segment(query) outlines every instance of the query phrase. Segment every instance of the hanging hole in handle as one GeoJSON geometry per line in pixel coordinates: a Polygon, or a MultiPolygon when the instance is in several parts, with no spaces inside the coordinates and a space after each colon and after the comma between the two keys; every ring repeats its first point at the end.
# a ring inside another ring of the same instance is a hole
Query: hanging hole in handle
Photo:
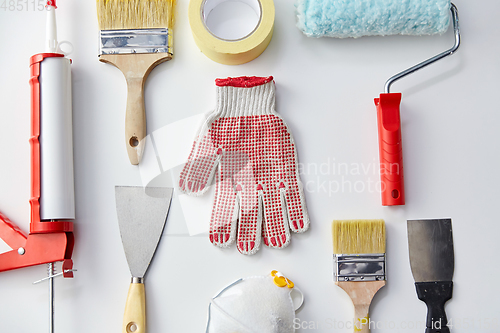
{"type": "Polygon", "coordinates": [[[137,331],[138,329],[138,327],[136,323],[132,322],[131,322],[127,325],[126,329],[127,333],[133,333],[137,331]]]}
{"type": "Polygon", "coordinates": [[[69,56],[74,50],[73,44],[68,41],[62,41],[57,44],[57,52],[60,53],[64,54],[65,56],[69,56]],[[66,50],[65,51],[66,47],[64,48],[62,48],[60,47],[64,45],[67,45],[68,49],[66,50]]]}
{"type": "Polygon", "coordinates": [[[398,199],[399,197],[399,191],[397,189],[393,189],[395,190],[392,190],[391,195],[394,199],[398,199]]]}
{"type": "Polygon", "coordinates": [[[132,136],[129,141],[130,146],[134,148],[138,146],[139,145],[139,141],[137,137],[136,136],[132,136]]]}

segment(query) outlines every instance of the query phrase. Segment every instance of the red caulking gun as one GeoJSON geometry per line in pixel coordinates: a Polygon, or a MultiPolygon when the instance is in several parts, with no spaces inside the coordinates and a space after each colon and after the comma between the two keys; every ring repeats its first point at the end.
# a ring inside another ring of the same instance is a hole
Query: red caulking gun
{"type": "Polygon", "coordinates": [[[31,114],[32,115],[30,144],[31,150],[31,213],[30,232],[27,234],[0,212],[0,238],[13,249],[0,255],[0,272],[25,267],[48,263],[48,277],[39,281],[49,279],[50,323],[50,332],[53,332],[54,315],[53,278],[59,275],[69,278],[73,277],[73,263],[71,258],[74,244],[73,223],[75,212],[73,169],[72,114],[71,79],[71,62],[60,49],[60,45],[67,42],[57,43],[57,36],[55,14],[56,5],[55,0],[48,0],[47,4],[46,53],[36,54],[30,58],[31,114]],[[62,273],[55,274],[55,262],[62,262],[62,273]]]}

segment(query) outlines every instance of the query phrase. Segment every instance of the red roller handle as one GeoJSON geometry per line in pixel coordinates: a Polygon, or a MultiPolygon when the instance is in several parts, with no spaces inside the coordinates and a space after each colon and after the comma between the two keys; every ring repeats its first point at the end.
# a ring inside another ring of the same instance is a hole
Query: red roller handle
{"type": "Polygon", "coordinates": [[[401,205],[405,204],[404,184],[403,161],[401,135],[400,107],[401,97],[401,93],[382,93],[379,98],[375,98],[375,104],[377,108],[378,129],[379,143],[381,189],[382,205],[386,206],[401,205]]]}

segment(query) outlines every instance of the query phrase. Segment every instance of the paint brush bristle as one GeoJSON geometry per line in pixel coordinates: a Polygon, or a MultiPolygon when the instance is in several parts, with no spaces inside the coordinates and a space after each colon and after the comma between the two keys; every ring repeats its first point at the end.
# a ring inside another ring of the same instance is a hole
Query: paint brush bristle
{"type": "Polygon", "coordinates": [[[97,0],[97,9],[99,25],[100,30],[136,29],[159,28],[166,28],[173,29],[174,17],[175,0],[97,0]]]}
{"type": "Polygon", "coordinates": [[[385,224],[384,220],[338,220],[332,222],[333,249],[335,254],[356,254],[385,253],[386,249],[385,240],[385,224]]]}

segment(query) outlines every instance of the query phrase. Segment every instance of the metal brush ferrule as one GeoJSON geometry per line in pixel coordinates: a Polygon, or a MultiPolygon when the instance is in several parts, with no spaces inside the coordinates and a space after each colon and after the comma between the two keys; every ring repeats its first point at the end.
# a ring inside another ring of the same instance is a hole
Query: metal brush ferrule
{"type": "Polygon", "coordinates": [[[173,54],[171,44],[171,32],[166,28],[154,28],[150,29],[135,29],[127,30],[123,29],[117,30],[100,30],[100,54],[123,54],[146,53],[166,53],[173,54]]]}
{"type": "Polygon", "coordinates": [[[334,254],[334,280],[338,282],[341,281],[373,281],[386,280],[386,261],[385,254],[334,254]]]}

